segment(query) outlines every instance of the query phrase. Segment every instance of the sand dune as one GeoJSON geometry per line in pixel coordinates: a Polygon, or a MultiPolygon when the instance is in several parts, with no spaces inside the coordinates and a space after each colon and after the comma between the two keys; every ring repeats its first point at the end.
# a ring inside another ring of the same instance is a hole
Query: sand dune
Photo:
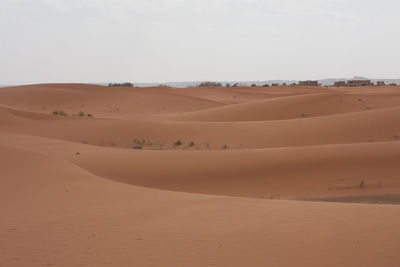
{"type": "Polygon", "coordinates": [[[363,111],[371,109],[393,107],[400,105],[400,94],[390,97],[384,97],[377,95],[347,94],[343,94],[324,92],[326,93],[309,94],[281,97],[258,101],[247,102],[235,105],[230,105],[217,108],[186,113],[178,116],[171,116],[167,119],[177,120],[194,121],[260,121],[277,120],[294,119],[346,113],[363,111]]]}
{"type": "Polygon", "coordinates": [[[76,114],[81,111],[94,114],[98,117],[109,117],[116,118],[137,116],[162,113],[167,112],[184,112],[215,107],[223,105],[222,103],[193,96],[188,96],[176,94],[174,88],[144,88],[108,87],[93,85],[65,84],[45,84],[41,85],[23,86],[5,88],[1,88],[0,93],[0,97],[2,101],[0,104],[42,113],[50,114],[55,110],[62,110],[71,115],[76,114]]]}
{"type": "Polygon", "coordinates": [[[400,87],[332,88],[284,87],[262,88],[113,88],[91,85],[69,84],[41,84],[0,89],[0,200],[1,216],[0,266],[225,266],[398,266],[400,261],[397,249],[400,244],[400,206],[385,203],[397,204],[400,194],[400,124],[400,87]],[[51,115],[54,110],[64,110],[69,116],[51,115]],[[93,117],[77,117],[79,111],[90,113],[93,117]],[[144,150],[135,150],[131,146],[143,146],[144,150]],[[371,202],[367,204],[344,203],[339,202],[371,202]],[[181,139],[182,145],[173,145],[181,139]]]}
{"type": "Polygon", "coordinates": [[[264,266],[268,264],[279,266],[336,265],[361,266],[395,266],[400,260],[397,251],[400,238],[397,229],[400,223],[398,206],[378,205],[333,204],[230,198],[152,190],[111,182],[95,176],[57,157],[14,147],[1,145],[0,153],[3,176],[1,189],[2,227],[4,231],[0,245],[2,253],[1,261],[4,266],[32,266],[49,265],[70,266],[74,265],[117,266],[175,266],[180,264],[195,266],[213,265],[222,266],[264,266]],[[27,167],[17,169],[16,162],[27,167]]]}
{"type": "Polygon", "coordinates": [[[260,198],[275,198],[298,199],[345,196],[397,194],[400,189],[399,171],[400,143],[396,142],[370,143],[342,145],[332,145],[286,148],[246,150],[194,151],[141,151],[84,145],[38,137],[7,135],[0,135],[4,143],[64,159],[97,176],[125,183],[141,186],[178,191],[220,195],[227,195],[260,198]]]}
{"type": "Polygon", "coordinates": [[[182,122],[176,121],[109,119],[69,117],[35,114],[18,110],[0,108],[0,118],[2,125],[1,132],[36,135],[97,145],[111,145],[128,148],[134,145],[134,139],[146,139],[149,147],[175,149],[173,143],[180,139],[185,143],[177,149],[185,149],[192,140],[196,146],[191,148],[206,149],[221,149],[225,144],[230,148],[260,148],[336,144],[344,144],[383,141],[396,141],[400,135],[400,125],[392,122],[400,118],[400,107],[392,107],[366,111],[291,120],[224,122],[182,122]]]}

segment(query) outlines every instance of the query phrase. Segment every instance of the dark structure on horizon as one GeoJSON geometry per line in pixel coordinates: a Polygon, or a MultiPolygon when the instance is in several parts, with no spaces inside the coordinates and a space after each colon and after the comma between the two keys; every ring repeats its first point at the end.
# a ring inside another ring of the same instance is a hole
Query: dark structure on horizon
{"type": "Polygon", "coordinates": [[[334,83],[334,86],[339,87],[345,87],[347,85],[346,82],[347,81],[338,81],[334,83]]]}
{"type": "Polygon", "coordinates": [[[348,80],[347,82],[347,86],[350,87],[357,87],[368,86],[372,86],[375,84],[370,81],[372,80],[348,80]]]}
{"type": "Polygon", "coordinates": [[[319,85],[318,81],[315,81],[309,80],[307,81],[299,81],[299,85],[304,86],[314,86],[318,87],[319,85]]]}
{"type": "Polygon", "coordinates": [[[385,84],[386,86],[385,81],[378,81],[377,84],[377,86],[385,86],[385,84]]]}

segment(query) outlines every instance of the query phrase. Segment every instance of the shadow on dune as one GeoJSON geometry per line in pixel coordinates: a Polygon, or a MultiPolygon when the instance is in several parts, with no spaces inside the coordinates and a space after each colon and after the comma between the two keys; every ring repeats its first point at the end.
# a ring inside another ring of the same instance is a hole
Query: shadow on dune
{"type": "Polygon", "coordinates": [[[348,196],[336,197],[320,198],[316,198],[300,199],[298,200],[311,201],[329,202],[344,203],[355,203],[376,204],[400,204],[400,194],[386,194],[384,195],[370,195],[348,196]]]}

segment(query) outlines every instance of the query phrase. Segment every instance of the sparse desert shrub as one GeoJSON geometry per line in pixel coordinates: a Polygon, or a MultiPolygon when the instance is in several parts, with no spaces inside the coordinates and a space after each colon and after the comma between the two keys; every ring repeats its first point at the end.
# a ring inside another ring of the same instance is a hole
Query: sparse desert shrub
{"type": "Polygon", "coordinates": [[[202,82],[197,86],[200,87],[222,87],[222,84],[217,82],[205,81],[206,82],[202,82]]]}
{"type": "Polygon", "coordinates": [[[263,85],[261,86],[263,87],[270,87],[269,84],[265,84],[263,85]]]}
{"type": "Polygon", "coordinates": [[[228,147],[228,145],[226,143],[223,147],[223,149],[227,149],[228,147]]]}
{"type": "Polygon", "coordinates": [[[133,84],[129,82],[124,82],[126,83],[109,83],[108,86],[111,87],[134,87],[134,85],[133,84]]]}
{"type": "Polygon", "coordinates": [[[146,141],[144,138],[140,140],[141,139],[135,138],[134,141],[134,143],[141,145],[145,144],[145,140],[146,141]]]}
{"type": "Polygon", "coordinates": [[[88,113],[87,116],[88,117],[93,117],[93,115],[88,113]]]}
{"type": "Polygon", "coordinates": [[[60,111],[53,111],[52,113],[53,115],[68,116],[68,114],[62,110],[58,110],[60,111]]]}
{"type": "Polygon", "coordinates": [[[361,180],[359,186],[361,189],[364,188],[365,185],[364,180],[361,180]]]}
{"type": "Polygon", "coordinates": [[[196,144],[192,141],[191,141],[188,146],[191,147],[192,147],[196,144]]]}
{"type": "Polygon", "coordinates": [[[251,87],[257,87],[257,85],[256,84],[252,84],[251,87]]]}
{"type": "Polygon", "coordinates": [[[81,111],[78,113],[79,118],[80,117],[84,117],[85,115],[85,113],[81,111]]]}
{"type": "Polygon", "coordinates": [[[177,140],[174,144],[174,146],[178,146],[182,145],[182,142],[179,140],[177,140]]]}

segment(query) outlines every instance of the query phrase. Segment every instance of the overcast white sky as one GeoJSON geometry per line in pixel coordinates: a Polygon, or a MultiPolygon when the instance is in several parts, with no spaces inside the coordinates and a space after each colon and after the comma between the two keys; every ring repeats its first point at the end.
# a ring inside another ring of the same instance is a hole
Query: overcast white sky
{"type": "Polygon", "coordinates": [[[107,82],[111,81],[156,82],[201,80],[258,80],[281,79],[315,79],[337,77],[350,77],[357,75],[380,78],[400,78],[400,0],[112,0],[0,0],[0,84],[11,84],[49,82],[107,82]]]}

